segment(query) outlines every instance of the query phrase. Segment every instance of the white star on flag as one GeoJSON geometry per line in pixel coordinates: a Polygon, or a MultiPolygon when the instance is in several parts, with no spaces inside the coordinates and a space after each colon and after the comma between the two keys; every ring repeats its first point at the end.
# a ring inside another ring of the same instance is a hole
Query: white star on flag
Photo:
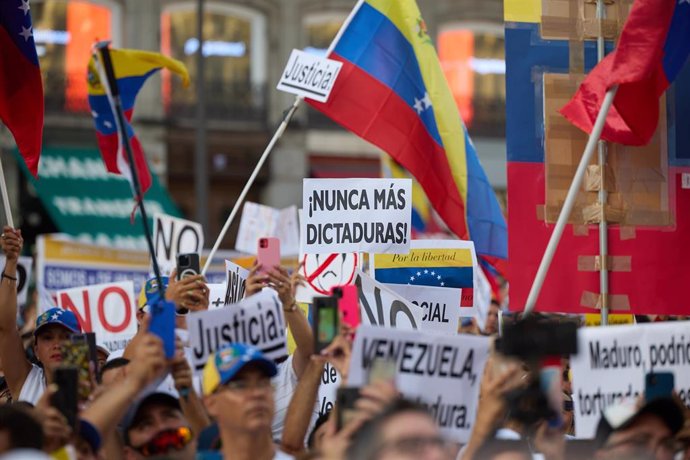
{"type": "Polygon", "coordinates": [[[30,10],[30,7],[29,0],[21,0],[22,5],[18,7],[19,10],[20,8],[23,12],[25,16],[27,15],[30,10]]]}
{"type": "Polygon", "coordinates": [[[112,128],[113,124],[108,121],[105,121],[104,124],[106,128],[112,128]]]}
{"type": "MultiPolygon", "coordinates": [[[[424,98],[422,100],[423,104],[424,102],[425,109],[432,107],[432,103],[429,95],[428,92],[425,92],[424,98]]],[[[689,0],[685,0],[687,1],[689,0]]]]}
{"type": "Polygon", "coordinates": [[[415,102],[414,107],[418,114],[420,114],[424,111],[423,102],[422,100],[415,98],[415,102]]]}
{"type": "Polygon", "coordinates": [[[19,33],[25,40],[26,41],[33,36],[31,29],[33,28],[29,27],[28,29],[23,26],[22,27],[22,32],[19,33]]]}

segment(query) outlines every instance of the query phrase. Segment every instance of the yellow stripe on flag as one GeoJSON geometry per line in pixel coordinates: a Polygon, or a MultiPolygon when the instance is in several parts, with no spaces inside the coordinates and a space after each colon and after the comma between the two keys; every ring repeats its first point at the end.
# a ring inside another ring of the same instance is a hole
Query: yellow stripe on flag
{"type": "Polygon", "coordinates": [[[413,249],[407,254],[375,254],[375,269],[400,268],[412,267],[417,268],[468,267],[472,267],[472,255],[470,249],[413,249]]]}
{"type": "Polygon", "coordinates": [[[515,22],[540,23],[542,10],[541,5],[541,0],[504,0],[504,18],[506,22],[515,22]]]}

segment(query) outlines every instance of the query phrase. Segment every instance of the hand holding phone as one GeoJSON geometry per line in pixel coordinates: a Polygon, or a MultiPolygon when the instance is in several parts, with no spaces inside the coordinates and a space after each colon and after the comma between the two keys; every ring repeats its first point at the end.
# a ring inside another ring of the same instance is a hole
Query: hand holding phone
{"type": "Polygon", "coordinates": [[[314,328],[313,328],[315,348],[316,353],[320,353],[324,349],[334,340],[338,333],[339,315],[338,300],[335,296],[329,297],[315,297],[313,303],[315,311],[314,318],[314,328]]]}
{"type": "Polygon", "coordinates": [[[201,273],[199,254],[195,253],[184,253],[182,254],[178,254],[177,259],[177,268],[176,266],[177,279],[180,280],[188,276],[192,276],[197,275],[201,273]]]}
{"type": "Polygon", "coordinates": [[[54,371],[53,382],[58,387],[56,392],[51,397],[51,405],[60,411],[66,417],[69,427],[76,428],[78,413],[78,395],[79,369],[74,366],[60,366],[54,371]]]}
{"type": "Polygon", "coordinates": [[[360,387],[338,387],[336,395],[336,407],[337,413],[336,428],[338,432],[350,421],[356,412],[355,408],[355,404],[360,395],[360,387]]]}
{"type": "Polygon", "coordinates": [[[264,238],[259,238],[258,242],[257,257],[257,262],[260,267],[259,273],[266,273],[275,267],[280,266],[280,262],[281,258],[280,253],[280,239],[273,237],[268,237],[264,238]]]}

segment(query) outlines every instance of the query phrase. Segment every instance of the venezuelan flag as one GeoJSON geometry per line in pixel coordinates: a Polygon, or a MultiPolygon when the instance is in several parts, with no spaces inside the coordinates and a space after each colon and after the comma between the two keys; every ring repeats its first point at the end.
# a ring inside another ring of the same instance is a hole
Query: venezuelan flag
{"type": "Polygon", "coordinates": [[[507,259],[507,227],[495,195],[478,160],[474,147],[462,122],[419,10],[414,0],[366,0],[359,3],[329,57],[342,62],[343,66],[327,103],[308,101],[311,105],[356,134],[384,150],[409,171],[420,183],[434,208],[452,231],[460,238],[473,240],[479,254],[507,259]]]}
{"type": "MultiPolygon", "coordinates": [[[[186,87],[189,83],[189,76],[186,68],[181,62],[156,53],[137,50],[111,49],[110,54],[127,124],[126,131],[131,144],[142,193],[146,192],[151,184],[151,176],[142,147],[130,124],[137,94],[148,78],[163,67],[167,68],[181,76],[186,87]]],[[[126,153],[120,139],[116,119],[106,90],[101,81],[93,56],[89,62],[87,79],[88,83],[89,102],[96,129],[98,143],[107,171],[125,176],[131,184],[132,180],[126,153]]]]}

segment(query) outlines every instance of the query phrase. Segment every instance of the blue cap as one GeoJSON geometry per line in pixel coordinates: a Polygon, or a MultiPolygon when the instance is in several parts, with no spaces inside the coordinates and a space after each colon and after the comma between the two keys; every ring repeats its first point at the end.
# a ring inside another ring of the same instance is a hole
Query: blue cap
{"type": "MultiPolygon", "coordinates": [[[[146,302],[145,304],[149,305],[158,297],[159,291],[158,281],[156,277],[154,277],[148,280],[147,280],[144,287],[144,291],[146,302]]],[[[163,284],[164,289],[167,289],[169,282],[169,276],[161,276],[161,280],[163,284]]],[[[140,308],[144,306],[141,304],[140,308]]]]}
{"type": "Polygon", "coordinates": [[[240,343],[234,343],[225,346],[209,357],[202,373],[202,385],[204,395],[210,395],[221,385],[226,383],[233,379],[239,371],[247,365],[253,363],[257,364],[263,369],[267,376],[274,377],[277,373],[277,368],[274,362],[266,357],[258,348],[248,345],[240,343]]]}
{"type": "Polygon", "coordinates": [[[58,307],[54,307],[44,312],[44,313],[37,317],[34,332],[34,337],[39,333],[39,329],[45,326],[52,324],[60,325],[68,329],[74,333],[81,333],[82,331],[76,316],[72,311],[63,309],[58,307]]]}

